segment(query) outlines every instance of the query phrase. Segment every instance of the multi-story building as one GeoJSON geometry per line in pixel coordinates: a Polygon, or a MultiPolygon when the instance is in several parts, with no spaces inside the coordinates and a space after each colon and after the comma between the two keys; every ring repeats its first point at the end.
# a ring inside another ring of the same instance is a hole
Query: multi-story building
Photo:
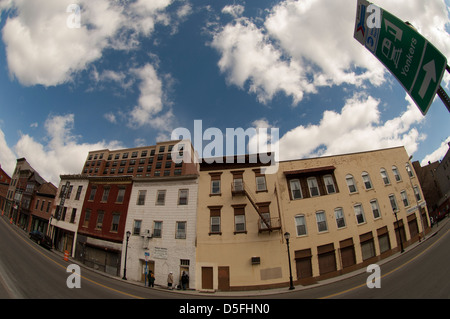
{"type": "Polygon", "coordinates": [[[180,143],[182,141],[169,141],[165,142],[159,142],[153,146],[149,146],[117,150],[111,151],[107,149],[88,152],[89,153],[81,174],[92,176],[122,176],[127,175],[137,177],[142,177],[179,176],[183,175],[196,174],[196,164],[192,161],[182,162],[178,160],[183,157],[183,148],[190,142],[180,143]],[[172,159],[172,153],[177,153],[180,158],[172,159]],[[175,145],[178,148],[172,152],[175,145]]]}
{"type": "Polygon", "coordinates": [[[27,231],[38,230],[43,233],[47,233],[49,221],[50,220],[52,207],[54,202],[57,189],[53,184],[49,182],[45,182],[37,187],[33,200],[31,203],[30,212],[31,217],[30,220],[30,224],[27,231]]]}
{"type": "Polygon", "coordinates": [[[309,284],[322,279],[342,274],[378,261],[419,239],[429,228],[428,216],[420,185],[404,148],[398,147],[374,151],[300,160],[280,161],[277,173],[261,175],[263,164],[250,162],[218,163],[202,162],[200,166],[197,232],[196,288],[200,290],[236,290],[275,287],[289,285],[290,265],[295,284],[309,284]],[[285,234],[289,234],[290,259],[289,261],[285,234]]]}
{"type": "Polygon", "coordinates": [[[90,267],[118,276],[120,271],[120,261],[122,250],[122,242],[125,232],[125,225],[132,186],[132,176],[103,176],[97,177],[93,176],[88,178],[88,183],[78,225],[75,252],[75,258],[90,267]]]}
{"type": "Polygon", "coordinates": [[[11,179],[11,178],[1,167],[1,163],[0,165],[0,211],[2,216],[4,215],[7,205],[8,199],[8,190],[10,185],[11,179]]]}
{"type": "Polygon", "coordinates": [[[76,244],[80,217],[82,210],[89,181],[87,177],[82,175],[60,175],[60,182],[56,196],[52,213],[52,217],[50,221],[51,232],[50,232],[52,239],[53,237],[54,248],[62,252],[68,251],[69,255],[73,257],[75,256],[75,242],[76,244]]]}
{"type": "Polygon", "coordinates": [[[16,224],[23,229],[27,231],[36,230],[46,231],[52,205],[56,191],[56,187],[40,176],[38,172],[34,170],[25,158],[19,158],[17,162],[7,193],[7,201],[5,206],[5,210],[12,223],[16,224]]]}
{"type": "Polygon", "coordinates": [[[16,224],[21,213],[22,201],[22,197],[26,189],[28,178],[33,174],[34,170],[24,157],[19,159],[17,159],[16,166],[14,170],[8,190],[7,196],[6,211],[8,218],[10,218],[12,223],[16,224]]]}
{"type": "MultiPolygon", "coordinates": [[[[177,285],[184,270],[190,276],[189,287],[195,287],[195,251],[197,206],[198,174],[190,174],[189,175],[162,177],[134,178],[125,230],[130,231],[127,259],[126,277],[138,281],[146,281],[145,275],[151,270],[155,276],[155,284],[167,286],[167,277],[169,272],[173,272],[174,281],[177,285]]],[[[122,264],[125,264],[125,255],[122,255],[122,264]]]]}
{"type": "MultiPolygon", "coordinates": [[[[427,205],[430,216],[435,222],[445,217],[450,211],[450,152],[449,149],[441,161],[437,161],[432,163],[428,161],[428,165],[421,166],[418,160],[412,163],[418,175],[425,198],[427,202],[427,205]]],[[[450,143],[448,143],[448,144],[450,148],[450,143]]]]}

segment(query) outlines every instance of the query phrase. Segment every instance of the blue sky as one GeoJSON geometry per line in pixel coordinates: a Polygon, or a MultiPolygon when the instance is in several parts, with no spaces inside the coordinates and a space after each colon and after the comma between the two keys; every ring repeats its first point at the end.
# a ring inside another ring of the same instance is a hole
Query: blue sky
{"type": "MultiPolygon", "coordinates": [[[[17,157],[25,157],[44,178],[58,185],[61,173],[79,173],[88,151],[104,148],[114,149],[148,145],[170,138],[173,129],[184,126],[193,132],[194,120],[202,120],[203,129],[214,126],[220,129],[262,127],[279,129],[279,153],[281,159],[314,157],[403,145],[415,161],[439,161],[447,150],[450,139],[449,113],[438,97],[424,118],[400,85],[378,61],[352,37],[356,12],[356,0],[279,0],[215,1],[197,0],[35,0],[31,1],[0,0],[0,165],[11,175],[17,157]],[[65,11],[72,2],[80,6],[80,28],[69,28],[66,21],[73,13],[65,11]]],[[[375,3],[401,18],[409,21],[445,55],[450,58],[450,35],[449,0],[380,0],[375,3]]],[[[450,93],[450,76],[446,74],[441,85],[450,93]]]]}

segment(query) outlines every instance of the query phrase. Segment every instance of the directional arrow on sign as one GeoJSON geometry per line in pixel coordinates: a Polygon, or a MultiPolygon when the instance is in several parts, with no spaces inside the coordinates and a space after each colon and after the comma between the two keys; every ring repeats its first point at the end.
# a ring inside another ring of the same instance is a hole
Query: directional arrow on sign
{"type": "Polygon", "coordinates": [[[421,97],[423,99],[427,91],[431,81],[436,82],[436,75],[435,62],[436,61],[432,60],[426,64],[423,68],[423,69],[426,73],[423,82],[419,91],[419,94],[421,97]]]}

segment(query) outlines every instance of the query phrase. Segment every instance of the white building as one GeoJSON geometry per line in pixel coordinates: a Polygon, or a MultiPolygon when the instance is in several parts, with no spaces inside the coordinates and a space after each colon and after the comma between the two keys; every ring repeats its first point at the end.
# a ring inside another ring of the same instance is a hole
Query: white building
{"type": "MultiPolygon", "coordinates": [[[[146,270],[151,270],[155,275],[155,285],[167,286],[167,279],[169,272],[173,272],[174,286],[178,285],[183,271],[188,272],[190,279],[188,287],[195,288],[195,268],[196,252],[195,248],[198,181],[198,174],[190,175],[150,178],[134,178],[128,210],[123,243],[127,245],[126,233],[131,232],[128,243],[126,266],[126,278],[144,282],[146,270]]],[[[121,265],[125,265],[125,249],[123,249],[121,265]]]]}
{"type": "Polygon", "coordinates": [[[52,210],[50,225],[51,226],[50,233],[55,245],[55,249],[63,252],[67,250],[72,257],[74,257],[75,251],[75,245],[77,238],[77,232],[86,192],[89,182],[86,176],[78,175],[60,175],[61,179],[55,199],[55,204],[52,210]]]}

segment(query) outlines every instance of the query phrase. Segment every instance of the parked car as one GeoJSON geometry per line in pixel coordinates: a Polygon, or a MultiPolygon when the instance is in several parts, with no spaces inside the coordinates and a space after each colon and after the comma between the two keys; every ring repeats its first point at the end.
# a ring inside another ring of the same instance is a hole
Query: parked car
{"type": "Polygon", "coordinates": [[[48,249],[51,249],[52,247],[52,241],[50,237],[44,234],[37,230],[34,230],[29,233],[30,240],[31,239],[35,241],[40,245],[48,249]]]}

